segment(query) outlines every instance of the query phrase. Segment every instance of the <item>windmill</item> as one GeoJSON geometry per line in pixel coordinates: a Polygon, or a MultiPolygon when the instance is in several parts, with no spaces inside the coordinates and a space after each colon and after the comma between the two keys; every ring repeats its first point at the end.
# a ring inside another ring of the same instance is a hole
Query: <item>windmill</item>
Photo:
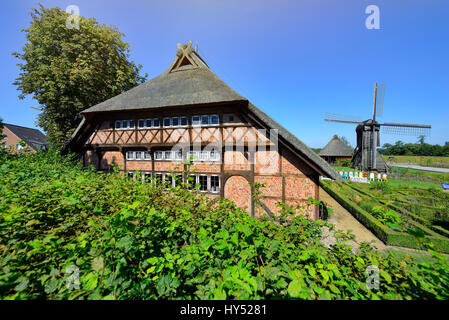
{"type": "Polygon", "coordinates": [[[382,83],[379,87],[375,82],[374,89],[373,114],[371,119],[363,121],[359,118],[349,116],[345,116],[327,113],[324,121],[342,123],[357,124],[356,130],[357,138],[357,146],[354,152],[352,162],[353,167],[360,170],[367,171],[388,172],[388,167],[377,150],[377,147],[380,146],[380,128],[382,127],[383,133],[390,134],[425,136],[430,136],[431,125],[427,125],[400,123],[380,123],[376,120],[376,116],[382,117],[383,113],[383,106],[385,91],[385,87],[382,83]]]}

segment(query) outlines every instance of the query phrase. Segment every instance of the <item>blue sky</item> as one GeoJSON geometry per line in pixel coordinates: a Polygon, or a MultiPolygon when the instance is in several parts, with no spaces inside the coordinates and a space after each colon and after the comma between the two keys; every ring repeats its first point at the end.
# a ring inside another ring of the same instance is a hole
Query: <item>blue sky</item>
{"type": "MultiPolygon", "coordinates": [[[[215,73],[232,88],[257,106],[311,147],[322,147],[336,134],[346,136],[354,147],[356,143],[355,125],[328,123],[323,120],[326,112],[359,116],[367,119],[372,112],[373,90],[374,82],[384,83],[386,87],[384,115],[379,121],[432,124],[432,134],[427,142],[442,144],[449,139],[449,0],[411,0],[403,1],[369,0],[303,0],[299,1],[269,0],[166,0],[162,1],[136,0],[90,0],[50,1],[40,0],[45,7],[77,5],[84,17],[94,17],[101,23],[117,26],[126,36],[124,40],[132,45],[131,60],[141,64],[151,79],[163,72],[174,58],[178,42],[185,43],[191,40],[198,45],[199,52],[215,73]],[[365,26],[365,7],[376,4],[380,10],[380,30],[368,30],[365,26]]],[[[29,25],[29,9],[37,6],[37,1],[20,0],[4,2],[0,24],[1,45],[0,54],[0,93],[3,99],[0,108],[0,117],[6,122],[35,128],[38,111],[30,107],[39,105],[31,97],[19,101],[17,88],[11,84],[18,75],[17,60],[10,54],[21,49],[25,41],[25,34],[19,31],[29,25]]],[[[417,138],[383,134],[380,143],[392,143],[397,140],[414,143],[417,138]]]]}

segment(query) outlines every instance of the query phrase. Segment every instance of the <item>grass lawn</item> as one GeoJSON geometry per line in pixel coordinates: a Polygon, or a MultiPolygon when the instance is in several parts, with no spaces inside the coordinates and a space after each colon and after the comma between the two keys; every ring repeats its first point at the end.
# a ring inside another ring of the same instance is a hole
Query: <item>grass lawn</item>
{"type": "Polygon", "coordinates": [[[396,156],[384,155],[382,156],[385,161],[411,163],[424,166],[431,166],[444,167],[449,168],[449,157],[427,156],[396,156]]]}

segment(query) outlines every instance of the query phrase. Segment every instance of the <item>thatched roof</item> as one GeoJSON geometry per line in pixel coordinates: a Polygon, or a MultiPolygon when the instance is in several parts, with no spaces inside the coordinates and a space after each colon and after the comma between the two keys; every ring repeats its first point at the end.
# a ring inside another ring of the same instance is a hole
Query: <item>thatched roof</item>
{"type": "MultiPolygon", "coordinates": [[[[178,56],[164,73],[130,90],[87,109],[81,113],[145,109],[172,106],[178,106],[193,105],[226,102],[241,101],[247,100],[233,90],[213,73],[202,59],[197,52],[188,47],[187,57],[182,57],[178,56]]],[[[177,55],[181,54],[179,49],[177,55]]]]}
{"type": "Polygon", "coordinates": [[[353,155],[353,151],[349,146],[345,145],[337,135],[334,135],[333,137],[325,147],[321,150],[319,154],[320,156],[341,157],[350,157],[353,155]]]}
{"type": "MultiPolygon", "coordinates": [[[[280,137],[292,146],[306,163],[316,170],[321,175],[340,180],[341,178],[326,161],[321,158],[296,137],[263,112],[233,90],[215,75],[196,51],[192,50],[189,45],[178,45],[179,49],[176,58],[167,70],[159,76],[126,92],[87,109],[81,114],[97,113],[115,111],[126,111],[176,106],[200,105],[228,102],[240,102],[247,106],[250,111],[267,126],[271,129],[277,129],[280,137]]],[[[74,139],[82,132],[87,123],[83,120],[61,152],[65,153],[74,139]]]]}

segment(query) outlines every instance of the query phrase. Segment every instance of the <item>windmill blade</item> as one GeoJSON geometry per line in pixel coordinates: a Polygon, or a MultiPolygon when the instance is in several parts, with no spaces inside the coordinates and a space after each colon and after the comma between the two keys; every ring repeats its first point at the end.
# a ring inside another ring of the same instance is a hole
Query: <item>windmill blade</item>
{"type": "Polygon", "coordinates": [[[385,124],[381,124],[383,131],[383,133],[388,134],[404,135],[415,136],[419,136],[421,135],[429,137],[431,133],[431,125],[412,124],[390,123],[383,123],[385,124]]]}
{"type": "Polygon", "coordinates": [[[384,103],[385,89],[385,85],[380,83],[377,89],[376,106],[376,115],[379,117],[383,117],[384,103]]]}
{"type": "Polygon", "coordinates": [[[323,120],[330,122],[348,123],[355,124],[360,124],[362,121],[363,120],[359,117],[344,115],[330,113],[326,113],[325,119],[323,120]]]}

